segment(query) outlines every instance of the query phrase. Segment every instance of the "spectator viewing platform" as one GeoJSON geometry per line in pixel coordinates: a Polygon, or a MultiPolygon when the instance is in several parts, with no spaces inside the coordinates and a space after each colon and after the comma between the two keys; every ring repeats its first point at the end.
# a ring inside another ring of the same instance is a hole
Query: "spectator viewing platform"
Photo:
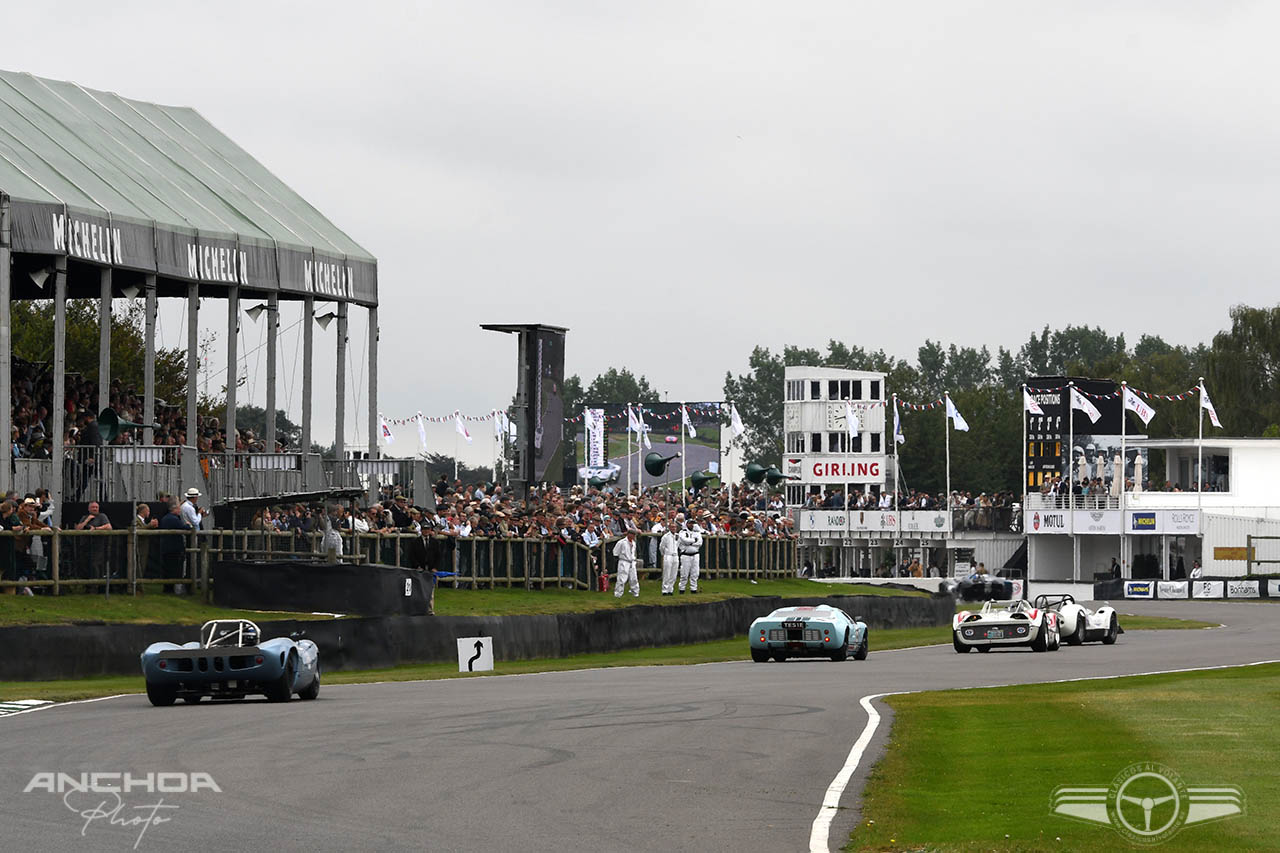
{"type": "MultiPolygon", "coordinates": [[[[344,460],[348,317],[351,304],[367,308],[370,329],[377,329],[377,262],[371,254],[195,110],[133,100],[66,82],[0,70],[0,123],[6,140],[0,148],[0,327],[12,328],[16,301],[22,303],[26,331],[41,317],[49,323],[50,354],[15,360],[14,337],[5,335],[0,360],[0,430],[11,439],[12,463],[0,467],[0,491],[50,489],[57,524],[66,500],[148,500],[198,484],[219,498],[351,482],[346,462],[331,463],[329,475],[312,455],[313,326],[337,319],[336,433],[333,459],[344,460]],[[227,383],[221,417],[199,410],[200,301],[211,298],[226,300],[226,376],[240,376],[238,347],[242,313],[254,322],[266,312],[265,423],[255,430],[237,426],[237,382],[227,383]],[[277,340],[281,299],[301,304],[301,431],[289,441],[277,429],[277,340]],[[185,405],[157,399],[157,314],[161,298],[181,298],[185,304],[186,352],[167,367],[171,396],[185,394],[185,405]],[[121,315],[112,318],[114,300],[144,298],[129,341],[139,376],[126,384],[113,374],[112,336],[119,333],[121,315]],[[81,331],[97,325],[98,364],[68,365],[68,321],[81,331]],[[122,425],[103,429],[98,418],[108,409],[122,425]],[[317,318],[315,301],[334,302],[334,310],[317,318]],[[264,300],[242,312],[241,298],[264,300]],[[96,312],[77,301],[92,299],[96,312]]],[[[377,334],[368,336],[368,458],[376,460],[377,334]]]]}

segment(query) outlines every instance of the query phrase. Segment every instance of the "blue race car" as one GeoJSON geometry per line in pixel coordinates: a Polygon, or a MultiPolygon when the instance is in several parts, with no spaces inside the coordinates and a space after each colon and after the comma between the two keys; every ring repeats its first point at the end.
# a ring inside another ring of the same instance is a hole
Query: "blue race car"
{"type": "Polygon", "coordinates": [[[151,644],[140,656],[148,698],[154,706],[171,706],[179,697],[188,703],[196,703],[206,696],[218,699],[241,699],[250,694],[261,694],[274,703],[288,701],[295,693],[303,700],[312,700],[318,697],[321,673],[316,644],[300,635],[261,641],[259,627],[248,619],[206,621],[200,631],[200,641],[180,645],[164,642],[151,644]]]}
{"type": "Polygon", "coordinates": [[[834,661],[842,661],[851,655],[858,660],[865,660],[869,650],[868,626],[860,619],[851,617],[839,608],[826,605],[781,608],[755,620],[751,626],[749,637],[752,661],[759,663],[772,659],[782,661],[789,657],[829,657],[834,661]]]}

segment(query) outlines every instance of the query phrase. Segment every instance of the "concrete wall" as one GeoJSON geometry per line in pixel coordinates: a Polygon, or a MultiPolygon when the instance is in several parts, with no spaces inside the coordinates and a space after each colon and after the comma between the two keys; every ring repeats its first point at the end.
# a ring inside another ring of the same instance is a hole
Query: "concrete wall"
{"type": "MultiPolygon", "coordinates": [[[[282,636],[301,629],[320,646],[322,667],[327,670],[378,668],[406,663],[455,661],[457,637],[493,636],[497,660],[551,658],[652,646],[677,645],[730,638],[745,634],[752,620],[782,606],[830,603],[866,620],[872,629],[949,625],[953,611],[952,598],[941,596],[834,596],[827,598],[783,599],[776,597],[756,597],[674,606],[639,605],[618,610],[560,614],[475,617],[443,616],[404,616],[259,623],[265,637],[282,636]]],[[[150,625],[74,625],[0,628],[0,680],[42,680],[140,673],[140,652],[154,641],[187,642],[197,639],[198,626],[150,625]]]]}

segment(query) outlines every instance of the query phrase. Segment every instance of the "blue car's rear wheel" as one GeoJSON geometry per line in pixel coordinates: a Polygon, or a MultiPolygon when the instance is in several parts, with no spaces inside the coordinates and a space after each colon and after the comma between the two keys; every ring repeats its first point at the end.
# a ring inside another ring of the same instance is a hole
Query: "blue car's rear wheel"
{"type": "Polygon", "coordinates": [[[754,648],[750,649],[753,662],[759,663],[768,662],[770,655],[767,649],[759,649],[754,648]]]}
{"type": "Polygon", "coordinates": [[[842,643],[830,656],[832,661],[839,662],[847,659],[849,650],[849,631],[847,628],[842,643]]]}
{"type": "Polygon", "coordinates": [[[317,661],[315,674],[311,683],[305,688],[297,693],[301,700],[313,700],[317,698],[320,690],[320,671],[318,662],[317,661]]]}
{"type": "Polygon", "coordinates": [[[173,705],[177,697],[177,691],[176,686],[156,684],[149,682],[146,685],[146,691],[148,698],[153,705],[158,707],[169,706],[173,705]]]}
{"type": "Polygon", "coordinates": [[[864,629],[862,640],[854,654],[854,659],[861,661],[867,658],[869,651],[869,631],[864,629]]]}

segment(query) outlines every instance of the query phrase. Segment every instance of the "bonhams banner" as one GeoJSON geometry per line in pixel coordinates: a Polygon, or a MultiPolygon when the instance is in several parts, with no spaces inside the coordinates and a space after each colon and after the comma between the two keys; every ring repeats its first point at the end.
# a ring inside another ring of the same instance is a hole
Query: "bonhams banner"
{"type": "Polygon", "coordinates": [[[1227,598],[1260,598],[1260,584],[1258,580],[1253,580],[1230,580],[1226,581],[1227,598]]]}

